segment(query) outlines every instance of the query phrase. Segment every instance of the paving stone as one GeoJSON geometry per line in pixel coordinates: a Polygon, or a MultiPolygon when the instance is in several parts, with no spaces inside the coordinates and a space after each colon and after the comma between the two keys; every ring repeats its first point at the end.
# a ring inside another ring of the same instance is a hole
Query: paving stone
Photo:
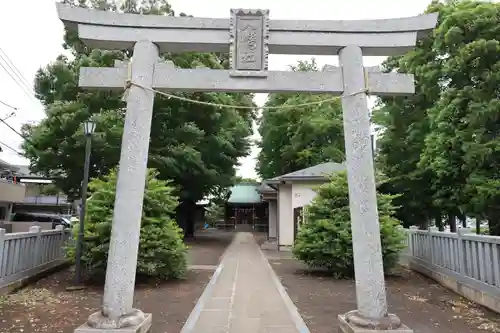
{"type": "Polygon", "coordinates": [[[259,329],[260,330],[256,332],[259,333],[295,333],[299,331],[294,327],[292,326],[267,326],[259,329]]]}
{"type": "Polygon", "coordinates": [[[231,321],[230,326],[230,331],[228,332],[235,333],[253,333],[258,332],[260,327],[261,327],[261,323],[259,318],[234,317],[231,321]]]}
{"type": "Polygon", "coordinates": [[[211,298],[211,299],[207,301],[205,308],[205,309],[210,310],[214,310],[214,309],[218,310],[222,310],[229,311],[229,310],[231,306],[231,299],[229,298],[211,298]]]}
{"type": "Polygon", "coordinates": [[[230,312],[228,311],[218,311],[202,310],[194,327],[193,333],[205,333],[208,328],[217,327],[228,327],[230,312]]]}

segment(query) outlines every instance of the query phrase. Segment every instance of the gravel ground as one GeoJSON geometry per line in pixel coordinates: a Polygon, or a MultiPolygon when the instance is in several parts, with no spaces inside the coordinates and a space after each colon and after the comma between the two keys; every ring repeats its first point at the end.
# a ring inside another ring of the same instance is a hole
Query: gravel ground
{"type": "MultiPolygon", "coordinates": [[[[465,299],[423,276],[400,267],[395,275],[387,278],[386,282],[388,294],[389,310],[399,316],[403,322],[417,333],[471,333],[500,332],[500,315],[492,312],[476,304],[465,299]]],[[[338,328],[337,315],[356,309],[355,285],[353,281],[347,280],[336,280],[328,276],[324,272],[312,271],[307,269],[288,254],[282,254],[266,252],[271,264],[306,322],[312,333],[337,333],[338,328]]]]}
{"type": "MultiPolygon", "coordinates": [[[[5,296],[0,296],[0,333],[73,333],[74,329],[85,322],[89,315],[100,308],[103,286],[88,285],[85,290],[73,291],[67,291],[66,288],[72,285],[74,268],[72,267],[48,276],[12,294],[5,296]]],[[[218,264],[225,249],[232,239],[232,233],[213,232],[200,235],[194,239],[187,241],[189,248],[189,265],[199,265],[209,267],[205,269],[189,271],[185,279],[160,283],[138,283],[135,294],[135,307],[153,314],[153,321],[151,333],[170,333],[179,332],[203,291],[213,273],[210,267],[218,264]]]]}

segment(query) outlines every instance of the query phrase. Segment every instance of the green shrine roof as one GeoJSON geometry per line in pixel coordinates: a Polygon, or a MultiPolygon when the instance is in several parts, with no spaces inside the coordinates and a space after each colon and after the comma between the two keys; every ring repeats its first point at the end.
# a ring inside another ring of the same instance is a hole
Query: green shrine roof
{"type": "Polygon", "coordinates": [[[254,203],[262,203],[261,198],[258,189],[260,186],[260,184],[250,183],[242,183],[234,185],[230,188],[231,194],[227,202],[230,203],[251,204],[254,203]]]}

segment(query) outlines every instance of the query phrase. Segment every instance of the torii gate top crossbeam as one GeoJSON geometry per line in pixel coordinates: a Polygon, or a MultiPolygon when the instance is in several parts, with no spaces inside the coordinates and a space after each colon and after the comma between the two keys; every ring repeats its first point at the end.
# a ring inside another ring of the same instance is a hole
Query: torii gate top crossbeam
{"type": "MultiPolygon", "coordinates": [[[[203,52],[227,52],[230,42],[228,36],[231,26],[230,19],[222,19],[125,14],[71,7],[58,3],[57,8],[60,18],[68,28],[77,28],[80,37],[88,46],[105,49],[131,49],[137,40],[149,40],[157,44],[161,51],[176,52],[198,51],[203,52]]],[[[415,46],[417,39],[434,28],[437,20],[437,13],[406,18],[374,20],[336,21],[316,20],[269,20],[269,54],[335,55],[344,46],[351,44],[361,46],[364,56],[386,56],[404,54],[415,46]]]]}

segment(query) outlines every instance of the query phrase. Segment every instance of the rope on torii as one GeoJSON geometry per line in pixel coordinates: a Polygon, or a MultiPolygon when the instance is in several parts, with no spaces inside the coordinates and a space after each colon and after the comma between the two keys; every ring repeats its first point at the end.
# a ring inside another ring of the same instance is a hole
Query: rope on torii
{"type": "Polygon", "coordinates": [[[336,96],[318,101],[311,102],[291,105],[269,106],[257,106],[257,107],[241,105],[233,105],[209,102],[192,99],[160,91],[156,89],[143,86],[132,81],[132,58],[127,65],[127,78],[125,82],[125,91],[122,100],[126,101],[130,87],[135,86],[150,91],[168,98],[176,99],[182,101],[200,105],[210,106],[218,108],[224,108],[260,110],[266,110],[289,109],[312,106],[318,105],[320,106],[325,103],[337,101],[344,97],[348,97],[363,93],[369,94],[368,83],[368,71],[364,70],[365,76],[365,88],[354,93],[340,96],[336,96]]]}

